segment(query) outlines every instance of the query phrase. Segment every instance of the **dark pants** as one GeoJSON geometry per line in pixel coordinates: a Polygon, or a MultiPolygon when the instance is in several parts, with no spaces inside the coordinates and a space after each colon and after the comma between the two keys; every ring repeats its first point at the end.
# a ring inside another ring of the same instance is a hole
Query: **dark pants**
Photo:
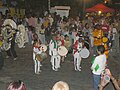
{"type": "Polygon", "coordinates": [[[4,61],[1,51],[0,52],[0,71],[4,65],[4,61]]]}
{"type": "Polygon", "coordinates": [[[11,48],[10,49],[6,51],[8,56],[11,56],[9,57],[13,56],[15,59],[17,56],[14,46],[15,48],[15,41],[14,37],[11,41],[11,48]]]}

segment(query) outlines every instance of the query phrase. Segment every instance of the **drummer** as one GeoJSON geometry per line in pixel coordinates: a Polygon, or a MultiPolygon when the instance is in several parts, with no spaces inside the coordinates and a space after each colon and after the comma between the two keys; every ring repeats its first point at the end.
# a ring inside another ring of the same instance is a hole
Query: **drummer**
{"type": "Polygon", "coordinates": [[[57,71],[58,71],[58,68],[60,68],[60,57],[57,52],[57,49],[58,45],[56,39],[56,35],[52,35],[52,38],[49,44],[49,54],[51,57],[52,70],[57,71]]]}
{"type": "Polygon", "coordinates": [[[97,46],[102,45],[102,39],[104,35],[103,31],[101,29],[100,25],[98,24],[94,26],[96,27],[95,28],[93,32],[94,44],[93,48],[94,50],[93,54],[94,54],[95,57],[97,55],[96,48],[97,50],[97,46]]]}
{"type": "Polygon", "coordinates": [[[41,70],[40,67],[42,66],[40,61],[38,60],[37,60],[36,56],[37,54],[41,54],[42,52],[40,49],[40,43],[38,41],[34,41],[33,46],[33,56],[34,64],[35,74],[40,74],[41,70]]]}
{"type": "Polygon", "coordinates": [[[81,66],[81,61],[82,59],[80,53],[80,52],[82,48],[82,43],[80,38],[79,37],[78,35],[76,38],[75,45],[74,43],[73,47],[74,61],[74,67],[75,71],[81,71],[81,67],[80,64],[81,66]]]}

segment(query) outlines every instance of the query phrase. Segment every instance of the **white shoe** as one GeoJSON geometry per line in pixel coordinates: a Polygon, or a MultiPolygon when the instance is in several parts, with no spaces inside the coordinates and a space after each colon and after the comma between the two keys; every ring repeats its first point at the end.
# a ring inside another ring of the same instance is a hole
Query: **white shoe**
{"type": "Polygon", "coordinates": [[[21,47],[24,48],[25,48],[25,46],[21,47]]]}
{"type": "Polygon", "coordinates": [[[76,67],[75,70],[76,71],[77,71],[76,67]]]}
{"type": "Polygon", "coordinates": [[[7,59],[11,57],[9,56],[4,57],[7,59]]]}
{"type": "Polygon", "coordinates": [[[17,58],[12,59],[15,60],[17,60],[17,58]]]}
{"type": "Polygon", "coordinates": [[[40,68],[42,65],[43,64],[40,64],[40,68]]]}
{"type": "Polygon", "coordinates": [[[35,74],[40,74],[40,72],[36,72],[35,74]]]}
{"type": "Polygon", "coordinates": [[[81,71],[81,69],[78,69],[78,71],[81,71]]]}
{"type": "Polygon", "coordinates": [[[54,66],[53,68],[52,66],[52,70],[55,70],[54,66]]]}
{"type": "Polygon", "coordinates": [[[58,71],[58,69],[53,70],[56,71],[58,71]]]}
{"type": "Polygon", "coordinates": [[[43,71],[41,70],[38,71],[39,73],[43,71]]]}

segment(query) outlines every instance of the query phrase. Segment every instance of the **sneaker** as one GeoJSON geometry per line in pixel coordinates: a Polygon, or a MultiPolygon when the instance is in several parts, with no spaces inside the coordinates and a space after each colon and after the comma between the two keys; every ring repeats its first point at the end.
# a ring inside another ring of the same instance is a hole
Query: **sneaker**
{"type": "Polygon", "coordinates": [[[21,47],[24,48],[25,48],[25,46],[21,47]]]}
{"type": "Polygon", "coordinates": [[[17,58],[12,59],[15,60],[17,60],[17,58]]]}
{"type": "Polygon", "coordinates": [[[40,74],[40,72],[36,72],[35,74],[40,74]]]}
{"type": "Polygon", "coordinates": [[[58,71],[57,67],[54,71],[58,71]]]}
{"type": "Polygon", "coordinates": [[[81,71],[81,69],[78,69],[78,71],[81,71]]]}
{"type": "Polygon", "coordinates": [[[54,66],[53,68],[52,66],[52,70],[55,70],[54,66]]]}
{"type": "Polygon", "coordinates": [[[43,71],[41,70],[38,71],[39,73],[43,71]]]}
{"type": "Polygon", "coordinates": [[[4,57],[7,59],[11,57],[9,56],[4,57]]]}
{"type": "Polygon", "coordinates": [[[40,64],[40,68],[42,65],[43,64],[40,64]]]}
{"type": "Polygon", "coordinates": [[[76,71],[77,71],[76,67],[75,70],[76,71]]]}

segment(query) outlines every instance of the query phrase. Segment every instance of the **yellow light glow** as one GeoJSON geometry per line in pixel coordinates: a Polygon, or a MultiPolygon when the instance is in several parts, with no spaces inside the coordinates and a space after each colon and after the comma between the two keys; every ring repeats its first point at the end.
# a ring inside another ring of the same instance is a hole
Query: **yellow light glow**
{"type": "Polygon", "coordinates": [[[105,0],[104,3],[107,3],[107,1],[105,0]]]}
{"type": "Polygon", "coordinates": [[[100,11],[98,11],[99,16],[102,12],[100,11]]]}

